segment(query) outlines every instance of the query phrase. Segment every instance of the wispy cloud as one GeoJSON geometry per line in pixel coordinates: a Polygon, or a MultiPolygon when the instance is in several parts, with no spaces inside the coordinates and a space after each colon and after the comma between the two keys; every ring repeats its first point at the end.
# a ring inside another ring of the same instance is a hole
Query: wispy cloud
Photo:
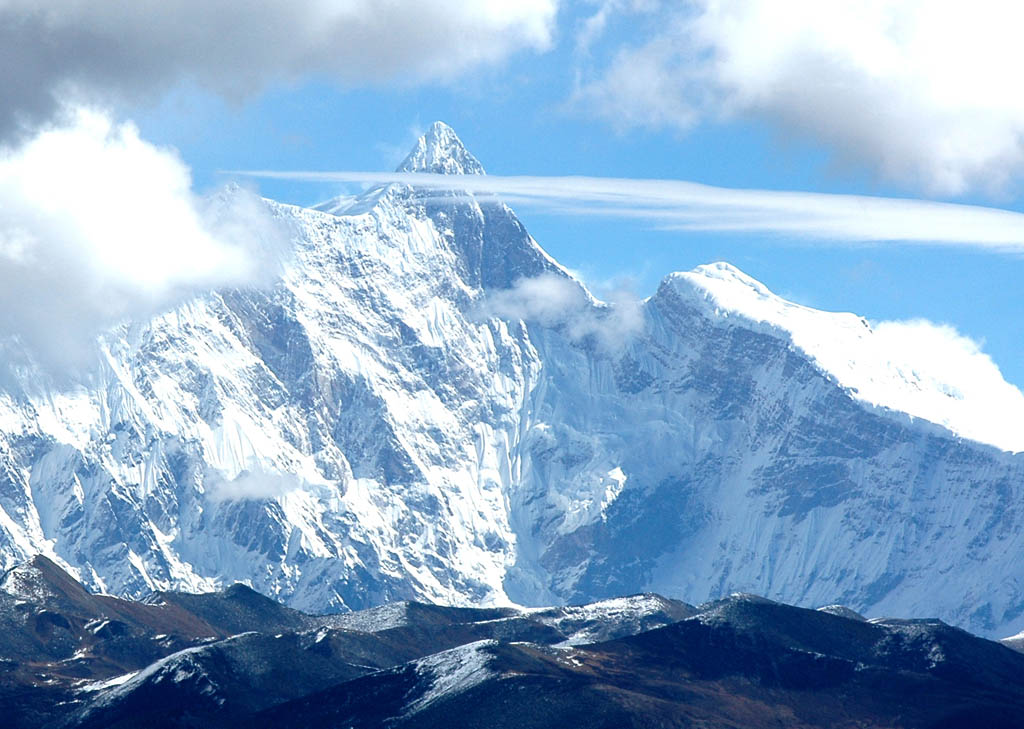
{"type": "Polygon", "coordinates": [[[627,288],[617,287],[609,292],[607,304],[595,302],[578,282],[557,274],[543,274],[539,276],[520,279],[507,289],[490,292],[481,305],[479,315],[536,322],[543,326],[562,329],[569,339],[576,342],[590,339],[605,351],[616,352],[628,343],[643,327],[643,315],[641,303],[627,288]]]}
{"type": "Polygon", "coordinates": [[[578,26],[575,39],[576,49],[577,54],[587,54],[591,48],[605,33],[610,21],[621,15],[634,15],[642,13],[652,13],[657,10],[660,0],[600,0],[596,2],[596,9],[592,14],[582,19],[578,26]]]}
{"type": "Polygon", "coordinates": [[[737,189],[715,187],[687,181],[589,177],[469,176],[343,171],[282,171],[252,170],[225,173],[249,177],[315,182],[386,184],[401,183],[425,190],[447,191],[452,189],[499,196],[506,202],[538,207],[568,215],[604,215],[637,219],[663,229],[765,233],[832,242],[891,242],[972,246],[1010,252],[1024,252],[1024,214],[1004,209],[909,199],[804,192],[737,189]]]}
{"type": "Polygon", "coordinates": [[[229,501],[264,500],[276,499],[303,487],[303,482],[298,476],[286,473],[277,473],[263,470],[243,471],[233,479],[227,479],[211,469],[207,474],[206,481],[207,495],[209,499],[216,502],[229,501]]]}

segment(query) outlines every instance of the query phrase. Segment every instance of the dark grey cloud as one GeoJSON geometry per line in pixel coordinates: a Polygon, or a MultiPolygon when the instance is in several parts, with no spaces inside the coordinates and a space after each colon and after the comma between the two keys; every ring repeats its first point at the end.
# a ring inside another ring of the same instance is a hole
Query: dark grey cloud
{"type": "Polygon", "coordinates": [[[450,79],[472,66],[495,62],[522,48],[544,49],[550,42],[558,0],[290,0],[249,0],[242,2],[223,0],[0,0],[0,140],[9,142],[58,116],[68,104],[114,104],[155,98],[178,82],[189,81],[231,98],[243,98],[270,83],[291,81],[305,74],[324,74],[346,85],[450,79]]]}

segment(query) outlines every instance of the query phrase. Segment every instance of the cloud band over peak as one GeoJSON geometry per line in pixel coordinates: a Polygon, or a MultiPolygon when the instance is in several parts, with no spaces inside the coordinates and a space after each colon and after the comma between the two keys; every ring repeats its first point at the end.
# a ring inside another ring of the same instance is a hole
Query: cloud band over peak
{"type": "Polygon", "coordinates": [[[345,184],[406,184],[422,190],[462,190],[473,193],[497,195],[508,202],[568,215],[603,215],[640,220],[660,229],[774,234],[808,240],[843,243],[884,242],[969,246],[1007,252],[1024,252],[1024,214],[1004,209],[908,199],[792,191],[775,191],[716,187],[687,181],[596,177],[472,176],[344,171],[285,171],[251,170],[224,173],[254,178],[345,184]]]}

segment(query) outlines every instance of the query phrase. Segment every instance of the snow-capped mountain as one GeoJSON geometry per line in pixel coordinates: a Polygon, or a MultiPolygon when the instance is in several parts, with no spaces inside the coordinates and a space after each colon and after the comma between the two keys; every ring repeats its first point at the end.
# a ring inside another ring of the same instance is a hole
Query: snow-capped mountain
{"type": "Polygon", "coordinates": [[[697,603],[740,589],[807,606],[841,602],[867,614],[933,615],[986,634],[1007,635],[1024,627],[1024,456],[1010,453],[1022,444],[988,427],[969,397],[887,355],[864,320],[790,305],[726,263],[668,276],[653,296],[637,305],[600,303],[537,245],[508,207],[492,197],[458,192],[458,175],[484,172],[448,126],[435,123],[399,169],[451,174],[453,191],[425,193],[395,183],[315,210],[265,203],[293,247],[278,284],[267,290],[224,290],[190,300],[166,314],[111,331],[99,345],[96,365],[70,386],[13,366],[0,397],[0,553],[6,567],[41,552],[69,567],[90,588],[133,597],[168,588],[201,591],[241,580],[302,610],[343,610],[410,598],[454,604],[545,604],[586,601],[651,590],[697,603]]]}

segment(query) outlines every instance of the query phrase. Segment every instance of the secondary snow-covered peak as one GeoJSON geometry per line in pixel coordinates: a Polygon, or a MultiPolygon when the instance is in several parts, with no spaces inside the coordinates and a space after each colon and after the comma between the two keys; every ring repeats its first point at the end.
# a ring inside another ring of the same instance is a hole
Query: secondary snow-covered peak
{"type": "Polygon", "coordinates": [[[708,280],[721,282],[722,286],[734,286],[748,289],[760,296],[768,297],[773,296],[772,292],[763,284],[724,260],[700,265],[688,273],[674,274],[689,277],[696,275],[708,280]]]}
{"type": "Polygon", "coordinates": [[[949,327],[921,320],[869,322],[856,314],[821,311],[788,301],[728,263],[718,262],[668,276],[664,282],[683,298],[710,308],[710,314],[724,322],[736,317],[785,336],[860,401],[937,423],[958,435],[1013,452],[1024,451],[1024,393],[1004,380],[997,366],[974,343],[949,327]]]}
{"type": "Polygon", "coordinates": [[[695,294],[700,298],[706,299],[723,312],[737,313],[751,319],[779,326],[789,317],[799,318],[801,311],[838,318],[860,327],[869,326],[865,320],[852,314],[823,312],[796,304],[776,295],[763,284],[727,262],[722,261],[701,265],[688,272],[677,272],[669,275],[665,281],[674,285],[677,292],[691,296],[695,294]]]}
{"type": "Polygon", "coordinates": [[[436,121],[417,141],[413,149],[398,168],[397,172],[442,174],[453,175],[485,175],[482,165],[466,148],[453,129],[442,121],[436,121]]]}

